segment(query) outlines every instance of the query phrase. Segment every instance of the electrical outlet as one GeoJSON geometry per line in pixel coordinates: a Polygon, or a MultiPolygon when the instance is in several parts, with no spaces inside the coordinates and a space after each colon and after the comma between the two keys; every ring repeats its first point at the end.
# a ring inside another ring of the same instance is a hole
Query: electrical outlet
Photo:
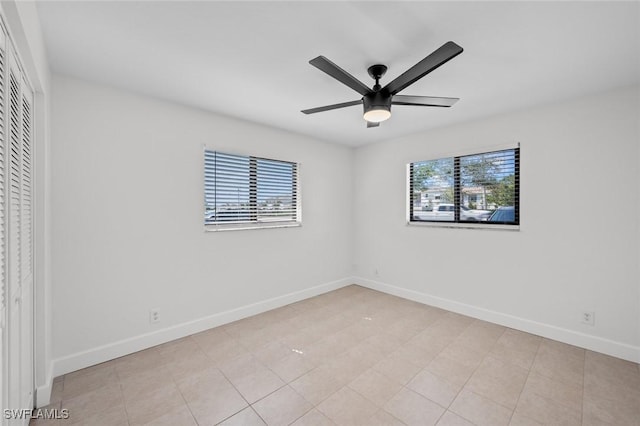
{"type": "Polygon", "coordinates": [[[160,313],[159,309],[155,308],[157,309],[151,309],[149,312],[149,321],[151,324],[158,323],[160,320],[160,313]]]}
{"type": "Polygon", "coordinates": [[[595,312],[591,311],[583,311],[582,314],[581,322],[588,325],[594,326],[595,324],[595,312]]]}

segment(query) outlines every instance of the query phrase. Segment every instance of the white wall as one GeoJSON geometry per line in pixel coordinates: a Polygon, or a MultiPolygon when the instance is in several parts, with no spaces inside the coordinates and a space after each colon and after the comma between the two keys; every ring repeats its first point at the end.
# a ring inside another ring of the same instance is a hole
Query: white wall
{"type": "Polygon", "coordinates": [[[306,291],[315,286],[330,283],[319,291],[343,284],[340,280],[350,275],[351,231],[350,215],[351,181],[352,151],[345,147],[324,143],[305,137],[56,75],[52,80],[53,96],[52,150],[54,355],[56,375],[179,335],[192,326],[169,332],[170,328],[284,295],[306,291]],[[223,151],[300,162],[303,227],[295,228],[222,232],[203,232],[203,149],[204,145],[223,151]],[[150,326],[148,318],[150,308],[160,308],[162,322],[150,326]],[[164,329],[169,331],[154,338],[147,334],[164,329]]]}
{"type": "Polygon", "coordinates": [[[640,362],[639,247],[639,103],[637,86],[599,95],[445,128],[361,148],[356,151],[354,172],[355,268],[361,282],[372,287],[424,301],[640,362]],[[461,153],[483,152],[495,145],[521,142],[521,228],[519,232],[435,228],[406,225],[406,163],[461,153]],[[581,310],[595,310],[595,326],[580,324],[581,310]]]}

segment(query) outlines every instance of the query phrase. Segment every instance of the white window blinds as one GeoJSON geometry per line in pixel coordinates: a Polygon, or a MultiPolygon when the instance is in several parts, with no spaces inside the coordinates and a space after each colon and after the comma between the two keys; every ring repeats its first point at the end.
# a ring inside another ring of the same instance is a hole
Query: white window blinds
{"type": "Polygon", "coordinates": [[[204,190],[205,206],[204,219],[205,225],[223,226],[227,228],[264,227],[299,223],[300,219],[298,192],[298,163],[257,157],[223,153],[205,149],[204,180],[204,190]]]}

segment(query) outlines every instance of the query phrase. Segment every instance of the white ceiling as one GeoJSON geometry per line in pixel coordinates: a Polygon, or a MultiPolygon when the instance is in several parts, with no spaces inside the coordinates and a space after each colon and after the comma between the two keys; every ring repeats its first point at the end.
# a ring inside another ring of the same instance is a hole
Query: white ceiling
{"type": "Polygon", "coordinates": [[[638,83],[640,79],[640,2],[293,2],[271,1],[249,2],[179,1],[63,2],[45,1],[38,4],[49,59],[53,71],[252,121],[351,146],[358,146],[441,126],[638,83]],[[462,99],[452,108],[393,107],[393,117],[378,128],[367,129],[359,106],[310,115],[301,114],[301,109],[360,99],[360,95],[308,64],[309,60],[319,55],[325,56],[370,86],[373,82],[365,70],[376,62],[390,66],[381,84],[387,83],[450,39],[465,48],[463,53],[402,92],[401,94],[458,97],[462,99]]]}

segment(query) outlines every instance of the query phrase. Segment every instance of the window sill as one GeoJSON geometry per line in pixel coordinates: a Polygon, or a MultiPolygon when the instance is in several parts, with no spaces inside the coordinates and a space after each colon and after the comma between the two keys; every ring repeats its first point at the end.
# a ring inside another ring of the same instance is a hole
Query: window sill
{"type": "Polygon", "coordinates": [[[512,231],[520,231],[520,225],[514,225],[498,224],[492,225],[484,224],[481,222],[459,223],[447,222],[426,222],[408,221],[407,226],[427,227],[444,228],[472,229],[489,230],[512,231]]]}
{"type": "Polygon", "coordinates": [[[297,227],[303,226],[301,222],[264,222],[262,223],[245,223],[227,224],[209,225],[205,225],[205,232],[235,231],[245,230],[262,229],[284,228],[297,227]]]}

